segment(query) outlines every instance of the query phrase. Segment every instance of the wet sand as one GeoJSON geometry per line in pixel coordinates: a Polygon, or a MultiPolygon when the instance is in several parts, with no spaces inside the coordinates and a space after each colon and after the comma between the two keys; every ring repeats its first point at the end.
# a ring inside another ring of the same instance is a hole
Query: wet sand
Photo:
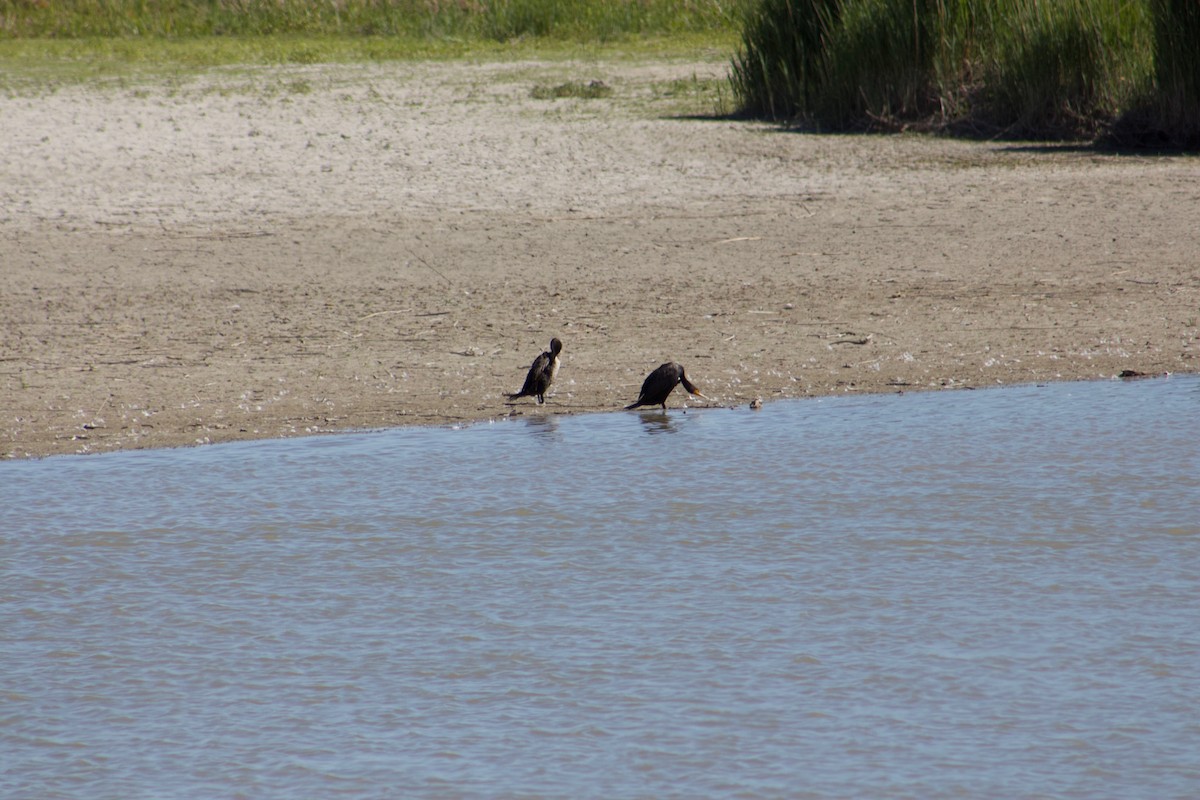
{"type": "Polygon", "coordinates": [[[847,392],[895,392],[1076,379],[1110,379],[1122,372],[1196,372],[1200,300],[1200,161],[1193,157],[1111,155],[1078,148],[925,138],[800,135],[757,123],[712,119],[708,79],[726,73],[725,61],[468,62],[218,70],[190,80],[162,79],[0,97],[8,144],[0,153],[0,318],[0,457],[17,458],[301,435],[332,431],[619,409],[634,399],[646,372],[666,360],[680,361],[713,406],[847,392]],[[562,367],[547,404],[506,400],[553,335],[565,342],[562,367]],[[534,99],[531,89],[569,80],[604,80],[614,91],[604,99],[534,99]]]}

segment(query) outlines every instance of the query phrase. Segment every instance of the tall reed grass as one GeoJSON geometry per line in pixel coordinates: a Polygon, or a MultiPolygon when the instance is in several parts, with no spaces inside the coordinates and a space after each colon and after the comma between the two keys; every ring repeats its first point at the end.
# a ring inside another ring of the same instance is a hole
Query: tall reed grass
{"type": "Polygon", "coordinates": [[[1094,137],[1104,135],[1136,109],[1147,126],[1170,131],[1169,140],[1197,129],[1200,112],[1200,3],[1195,0],[1000,0],[984,4],[960,0],[761,0],[744,25],[741,47],[733,62],[734,93],[743,114],[796,121],[828,129],[894,129],[907,127],[997,135],[1048,137],[1094,137]]]}
{"type": "Polygon", "coordinates": [[[1200,149],[1200,3],[1195,0],[1152,0],[1151,5],[1154,24],[1155,90],[1140,109],[1135,110],[1130,116],[1148,130],[1151,137],[1155,136],[1170,144],[1180,144],[1200,149]]]}

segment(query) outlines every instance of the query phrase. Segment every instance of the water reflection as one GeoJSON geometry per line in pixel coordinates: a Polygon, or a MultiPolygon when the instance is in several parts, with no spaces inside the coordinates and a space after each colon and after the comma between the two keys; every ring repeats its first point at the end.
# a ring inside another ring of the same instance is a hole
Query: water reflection
{"type": "Polygon", "coordinates": [[[559,430],[560,416],[552,414],[539,414],[524,417],[525,431],[535,437],[561,440],[562,436],[559,430]]]}
{"type": "Polygon", "coordinates": [[[652,435],[666,433],[677,433],[677,428],[672,418],[672,414],[661,409],[656,410],[641,410],[636,412],[645,432],[652,435]]]}

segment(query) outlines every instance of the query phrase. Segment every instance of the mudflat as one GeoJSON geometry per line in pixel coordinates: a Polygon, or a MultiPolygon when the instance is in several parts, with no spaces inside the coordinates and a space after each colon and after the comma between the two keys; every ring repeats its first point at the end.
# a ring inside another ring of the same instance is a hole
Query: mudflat
{"type": "Polygon", "coordinates": [[[679,361],[709,401],[673,394],[671,405],[729,405],[832,393],[913,391],[1196,371],[1200,317],[1200,160],[1189,156],[1112,154],[1063,145],[948,140],[921,136],[823,136],[712,116],[713,94],[729,63],[717,55],[708,58],[399,63],[213,70],[187,79],[166,77],[11,93],[0,100],[6,146],[0,149],[0,457],[21,458],[541,414],[615,411],[635,399],[645,374],[665,360],[679,361]],[[507,400],[553,335],[564,341],[561,368],[546,405],[507,400]],[[612,93],[588,99],[534,89],[601,80],[612,93]]]}

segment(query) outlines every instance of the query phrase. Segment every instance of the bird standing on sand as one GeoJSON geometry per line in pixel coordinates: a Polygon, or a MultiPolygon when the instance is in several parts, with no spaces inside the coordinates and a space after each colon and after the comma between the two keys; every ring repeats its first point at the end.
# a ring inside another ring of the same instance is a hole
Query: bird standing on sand
{"type": "Polygon", "coordinates": [[[686,391],[693,395],[706,399],[694,385],[687,378],[684,369],[680,364],[673,362],[668,362],[661,365],[648,375],[643,383],[637,401],[624,408],[632,409],[642,406],[659,404],[665,411],[667,399],[676,386],[681,383],[686,391]]]}
{"type": "Polygon", "coordinates": [[[536,398],[538,404],[543,404],[545,400],[545,395],[555,378],[560,364],[559,355],[562,349],[562,342],[557,338],[551,338],[549,351],[541,353],[533,362],[529,370],[523,386],[519,392],[508,395],[509,399],[514,400],[519,398],[532,396],[536,398]]]}

